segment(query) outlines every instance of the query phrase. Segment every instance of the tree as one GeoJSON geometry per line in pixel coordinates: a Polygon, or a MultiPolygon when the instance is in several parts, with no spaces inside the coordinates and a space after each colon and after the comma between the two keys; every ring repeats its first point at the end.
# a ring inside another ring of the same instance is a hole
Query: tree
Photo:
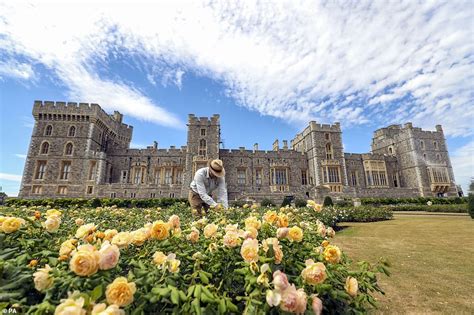
{"type": "Polygon", "coordinates": [[[471,178],[471,182],[469,187],[468,202],[468,211],[472,219],[474,219],[474,178],[471,178]]]}

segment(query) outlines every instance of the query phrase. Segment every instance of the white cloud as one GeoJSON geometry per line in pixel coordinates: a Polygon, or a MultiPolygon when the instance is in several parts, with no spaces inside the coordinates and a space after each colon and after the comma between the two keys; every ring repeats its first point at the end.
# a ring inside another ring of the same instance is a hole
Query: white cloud
{"type": "Polygon", "coordinates": [[[4,173],[0,173],[0,180],[10,181],[17,182],[21,182],[22,176],[20,175],[4,173]]]}
{"type": "Polygon", "coordinates": [[[470,179],[474,177],[474,140],[471,140],[470,142],[454,151],[451,157],[451,161],[453,168],[454,173],[457,184],[461,185],[465,194],[467,194],[470,181],[470,179]]]}
{"type": "Polygon", "coordinates": [[[15,156],[21,159],[26,159],[27,155],[23,154],[15,154],[15,156]]]}
{"type": "Polygon", "coordinates": [[[311,119],[327,122],[339,120],[344,124],[360,124],[372,121],[379,125],[410,120],[416,125],[430,128],[441,122],[447,135],[455,136],[473,134],[474,110],[472,92],[474,53],[471,22],[474,18],[470,1],[422,2],[407,1],[393,2],[384,1],[347,3],[343,2],[295,1],[264,2],[176,1],[160,5],[150,1],[117,5],[109,1],[96,1],[79,4],[60,3],[22,4],[0,7],[0,29],[4,29],[2,49],[10,54],[23,55],[55,71],[70,90],[70,96],[89,102],[99,102],[107,109],[117,108],[130,115],[163,124],[176,125],[176,118],[125,81],[105,79],[97,73],[107,67],[107,57],[128,53],[131,63],[149,72],[146,78],[153,84],[159,81],[150,66],[162,62],[176,71],[161,71],[162,84],[172,83],[181,87],[183,72],[191,71],[224,82],[229,95],[246,108],[294,122],[306,122],[311,119]],[[404,100],[396,106],[393,101],[404,100]]]}
{"type": "Polygon", "coordinates": [[[6,61],[0,61],[0,77],[5,76],[25,80],[29,80],[33,79],[34,75],[32,67],[30,64],[22,63],[18,62],[14,60],[8,60],[6,61]]]}

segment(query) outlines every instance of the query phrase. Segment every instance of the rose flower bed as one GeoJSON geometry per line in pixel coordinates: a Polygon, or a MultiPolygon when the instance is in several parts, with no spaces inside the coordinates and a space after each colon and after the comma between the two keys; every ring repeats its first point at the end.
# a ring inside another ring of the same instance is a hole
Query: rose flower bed
{"type": "Polygon", "coordinates": [[[115,207],[52,209],[48,207],[0,207],[0,308],[35,314],[158,314],[166,313],[205,314],[244,313],[248,314],[311,313],[356,313],[365,312],[375,305],[374,292],[383,292],[377,284],[376,272],[388,273],[384,261],[373,265],[360,261],[356,270],[341,249],[330,242],[335,230],[316,219],[322,210],[319,204],[309,203],[307,208],[289,208],[273,209],[248,206],[226,210],[211,210],[207,216],[200,218],[182,203],[167,208],[125,209],[115,207]]]}

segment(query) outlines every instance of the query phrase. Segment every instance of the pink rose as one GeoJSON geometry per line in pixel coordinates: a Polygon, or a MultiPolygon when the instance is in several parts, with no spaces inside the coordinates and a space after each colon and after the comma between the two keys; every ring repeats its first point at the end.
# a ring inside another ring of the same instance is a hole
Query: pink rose
{"type": "Polygon", "coordinates": [[[300,314],[304,314],[306,310],[307,304],[307,296],[304,290],[304,289],[301,288],[297,290],[297,303],[295,311],[295,313],[300,314]]]}
{"type": "Polygon", "coordinates": [[[285,274],[279,270],[278,270],[273,273],[273,282],[275,289],[279,291],[283,291],[289,287],[289,283],[286,274],[285,274]]]}
{"type": "Polygon", "coordinates": [[[312,295],[312,309],[315,315],[319,315],[322,314],[323,307],[323,303],[322,303],[321,299],[319,299],[316,295],[312,295]]]}
{"type": "Polygon", "coordinates": [[[292,312],[292,313],[296,312],[298,305],[298,293],[294,284],[292,284],[292,285],[286,288],[282,293],[282,297],[280,305],[281,310],[288,312],[292,312]]]}

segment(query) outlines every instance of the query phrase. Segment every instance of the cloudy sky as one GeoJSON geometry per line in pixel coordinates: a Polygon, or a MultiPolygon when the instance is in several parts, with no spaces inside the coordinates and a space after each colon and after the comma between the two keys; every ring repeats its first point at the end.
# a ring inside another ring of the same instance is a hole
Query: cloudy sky
{"type": "Polygon", "coordinates": [[[33,123],[31,110],[34,99],[99,103],[107,111],[119,110],[134,127],[133,146],[140,147],[158,140],[160,147],[186,144],[185,124],[188,112],[203,116],[220,113],[225,147],[232,148],[260,143],[260,147],[270,149],[273,139],[290,139],[311,120],[326,123],[341,121],[346,152],[368,152],[373,130],[390,124],[410,122],[429,131],[437,124],[443,124],[457,180],[465,189],[470,176],[474,176],[474,83],[474,5],[472,1],[359,1],[348,4],[344,1],[161,1],[159,5],[149,1],[128,3],[124,1],[30,2],[0,0],[0,90],[1,120],[0,185],[10,196],[17,193],[33,123]]]}

